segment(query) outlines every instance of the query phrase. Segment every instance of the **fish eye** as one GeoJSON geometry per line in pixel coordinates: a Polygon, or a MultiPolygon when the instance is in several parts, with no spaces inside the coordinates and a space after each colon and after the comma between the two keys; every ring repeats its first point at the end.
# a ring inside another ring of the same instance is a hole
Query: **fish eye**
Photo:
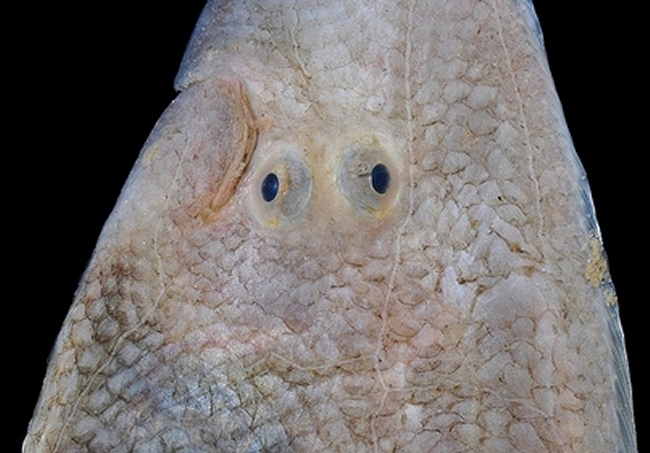
{"type": "Polygon", "coordinates": [[[388,168],[384,164],[380,163],[373,167],[371,174],[371,184],[373,189],[379,194],[385,194],[389,188],[390,180],[390,174],[388,168]]]}
{"type": "Polygon", "coordinates": [[[278,178],[276,174],[271,172],[272,173],[268,173],[262,182],[261,187],[261,193],[264,201],[269,202],[273,201],[277,197],[279,190],[279,182],[278,178]]]}
{"type": "Polygon", "coordinates": [[[381,217],[385,215],[395,199],[398,188],[394,181],[397,176],[397,168],[388,153],[379,146],[359,144],[342,151],[338,164],[338,170],[336,174],[336,182],[348,206],[352,211],[361,215],[371,215],[375,217],[381,217]]]}
{"type": "Polygon", "coordinates": [[[255,188],[252,199],[252,210],[262,222],[268,226],[277,227],[297,218],[305,212],[311,198],[312,190],[312,176],[309,168],[303,158],[303,151],[291,144],[275,144],[268,152],[268,156],[259,164],[259,168],[254,172],[252,182],[255,188]]]}

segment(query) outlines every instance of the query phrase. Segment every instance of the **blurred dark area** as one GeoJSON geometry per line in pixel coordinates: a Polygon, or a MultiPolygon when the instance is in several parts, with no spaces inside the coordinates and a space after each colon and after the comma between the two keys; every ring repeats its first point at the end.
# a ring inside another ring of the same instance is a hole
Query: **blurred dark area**
{"type": "MultiPolygon", "coordinates": [[[[174,97],[173,80],[204,1],[164,2],[119,0],[111,2],[79,2],[26,5],[26,10],[9,14],[18,24],[5,55],[5,95],[9,100],[9,123],[5,133],[14,138],[6,142],[8,179],[17,178],[5,192],[5,222],[9,224],[9,286],[10,324],[17,312],[17,330],[5,329],[10,352],[8,365],[10,388],[18,388],[22,397],[10,400],[10,451],[17,451],[34,408],[45,373],[47,359],[101,229],[142,146],[158,117],[174,97]]],[[[633,212],[649,191],[641,187],[643,164],[635,159],[642,150],[640,118],[633,111],[633,105],[640,102],[637,63],[624,55],[641,55],[640,41],[634,38],[627,11],[614,11],[603,3],[590,3],[588,7],[576,7],[560,1],[535,2],[544,35],[550,65],[575,145],[588,176],[619,302],[634,385],[639,451],[648,451],[642,403],[647,399],[642,385],[649,377],[642,364],[642,351],[648,344],[643,335],[642,272],[648,265],[634,257],[647,249],[641,217],[633,212]]]]}

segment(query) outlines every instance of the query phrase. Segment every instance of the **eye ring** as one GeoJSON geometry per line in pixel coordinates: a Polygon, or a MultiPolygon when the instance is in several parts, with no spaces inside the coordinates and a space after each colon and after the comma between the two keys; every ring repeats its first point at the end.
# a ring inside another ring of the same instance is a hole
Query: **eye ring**
{"type": "Polygon", "coordinates": [[[368,144],[362,144],[354,145],[343,151],[340,156],[336,176],[336,182],[341,193],[349,208],[355,213],[363,216],[384,217],[390,210],[397,194],[399,177],[397,167],[389,154],[376,143],[368,144]]]}
{"type": "Polygon", "coordinates": [[[258,168],[254,171],[252,176],[251,209],[258,219],[267,226],[272,227],[287,226],[305,213],[311,199],[313,182],[312,174],[304,158],[304,151],[293,144],[287,143],[276,143],[265,149],[266,155],[263,160],[255,164],[258,168]]]}

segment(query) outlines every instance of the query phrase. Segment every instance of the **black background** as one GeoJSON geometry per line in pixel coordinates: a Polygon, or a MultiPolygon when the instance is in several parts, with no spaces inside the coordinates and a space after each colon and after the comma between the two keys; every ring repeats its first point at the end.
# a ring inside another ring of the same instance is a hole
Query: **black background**
{"type": "MultiPolygon", "coordinates": [[[[8,380],[8,415],[9,451],[17,451],[38,396],[49,352],[70,304],[79,279],[91,255],[95,242],[143,143],[159,115],[174,97],[172,84],[185,47],[204,2],[197,0],[172,2],[114,1],[26,6],[31,9],[9,12],[4,19],[16,28],[4,49],[5,130],[4,151],[4,179],[5,267],[11,268],[5,279],[5,343],[9,359],[3,366],[8,380]]],[[[639,213],[647,197],[640,152],[649,148],[641,138],[647,114],[632,111],[640,102],[640,41],[633,35],[639,30],[630,21],[631,12],[613,8],[609,2],[589,2],[590,7],[566,9],[567,1],[536,2],[552,70],[575,145],[587,172],[619,299],[634,387],[639,451],[645,451],[645,415],[642,410],[648,373],[642,369],[642,355],[645,346],[643,303],[649,296],[642,291],[643,273],[649,265],[635,257],[646,255],[645,226],[639,213]]]]}

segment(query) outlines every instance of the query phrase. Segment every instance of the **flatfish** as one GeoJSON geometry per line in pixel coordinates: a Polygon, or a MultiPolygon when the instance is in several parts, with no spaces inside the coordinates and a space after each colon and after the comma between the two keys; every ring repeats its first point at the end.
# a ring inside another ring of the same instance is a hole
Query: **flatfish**
{"type": "Polygon", "coordinates": [[[547,64],[541,32],[530,0],[388,1],[221,1],[210,1],[202,13],[175,82],[179,94],[152,131],[103,230],[58,339],[22,451],[27,452],[571,452],[636,452],[628,368],[616,301],[584,171],[575,154],[547,64]]]}

